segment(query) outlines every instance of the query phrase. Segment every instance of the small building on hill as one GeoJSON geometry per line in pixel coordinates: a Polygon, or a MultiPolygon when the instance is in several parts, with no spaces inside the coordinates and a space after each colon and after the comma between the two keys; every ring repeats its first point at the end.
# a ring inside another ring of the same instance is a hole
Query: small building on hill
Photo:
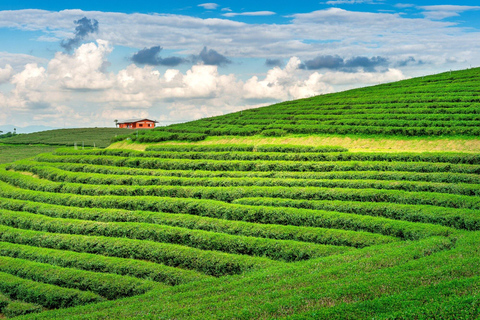
{"type": "Polygon", "coordinates": [[[158,123],[158,121],[147,119],[131,119],[120,122],[116,122],[119,128],[138,129],[150,129],[155,127],[155,123],[158,123]]]}

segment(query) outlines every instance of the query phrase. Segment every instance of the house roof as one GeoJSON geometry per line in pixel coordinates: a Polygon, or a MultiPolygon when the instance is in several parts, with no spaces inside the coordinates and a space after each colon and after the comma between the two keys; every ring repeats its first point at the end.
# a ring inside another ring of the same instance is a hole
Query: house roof
{"type": "Polygon", "coordinates": [[[158,123],[158,121],[147,119],[143,118],[145,119],[128,119],[123,121],[119,121],[118,124],[129,123],[133,123],[143,121],[150,121],[156,123],[158,123]]]}

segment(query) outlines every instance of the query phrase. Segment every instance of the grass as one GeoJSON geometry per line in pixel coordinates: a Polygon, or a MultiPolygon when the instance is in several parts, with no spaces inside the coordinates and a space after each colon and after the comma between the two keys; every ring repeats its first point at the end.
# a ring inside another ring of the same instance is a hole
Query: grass
{"type": "MultiPolygon", "coordinates": [[[[56,156],[42,155],[34,159],[0,167],[0,259],[5,271],[17,277],[3,275],[12,285],[0,287],[0,293],[27,303],[39,303],[54,309],[60,298],[52,285],[65,285],[50,270],[61,270],[57,264],[71,273],[88,276],[89,287],[71,283],[82,292],[101,292],[95,284],[114,280],[117,292],[125,292],[135,279],[122,276],[151,277],[141,271],[144,266],[164,273],[161,277],[147,280],[159,282],[157,287],[145,288],[146,293],[107,302],[75,302],[86,305],[26,315],[27,319],[120,319],[125,318],[154,319],[224,319],[393,318],[392,314],[412,318],[439,314],[446,319],[457,319],[463,312],[471,318],[479,316],[480,260],[480,234],[477,227],[480,217],[466,206],[477,201],[476,196],[460,196],[448,193],[458,185],[454,181],[445,183],[446,189],[406,192],[377,185],[381,189],[318,188],[286,188],[273,185],[227,187],[237,180],[227,162],[211,172],[216,178],[183,179],[169,176],[173,171],[187,176],[193,172],[175,167],[179,161],[196,162],[200,166],[208,164],[204,159],[190,160],[188,152],[169,150],[142,155],[112,150],[78,150],[63,148],[56,156]],[[142,169],[142,163],[162,163],[164,170],[142,169]],[[32,293],[20,292],[15,296],[13,283],[18,283],[17,290],[32,290],[44,300],[33,298],[32,293]],[[198,187],[182,186],[186,180],[198,183],[198,187]],[[221,187],[203,187],[215,179],[221,187]],[[268,194],[277,198],[248,198],[268,194]],[[176,157],[178,161],[164,162],[165,157],[176,157]],[[127,174],[122,173],[125,164],[131,167],[127,174]],[[179,283],[168,275],[184,280],[179,283]],[[39,284],[28,283],[34,277],[39,284]],[[293,258],[282,259],[286,253],[293,258]]],[[[449,176],[449,154],[422,155],[432,166],[441,165],[440,175],[449,176]]],[[[299,160],[277,174],[298,175],[294,181],[303,181],[314,172],[297,172],[294,165],[309,161],[299,160]]],[[[461,167],[473,171],[480,163],[476,155],[456,153],[455,157],[470,161],[461,167]]],[[[411,186],[436,186],[432,176],[423,175],[421,181],[408,181],[411,186]]],[[[392,186],[404,184],[403,177],[388,169],[378,169],[390,175],[392,186]]],[[[333,163],[345,163],[349,155],[357,157],[358,164],[365,161],[354,152],[339,152],[344,159],[333,163]]],[[[415,164],[415,154],[395,163],[415,164]]],[[[393,165],[388,159],[395,155],[388,153],[380,162],[393,165]]],[[[350,181],[365,183],[369,180],[359,176],[350,181]]],[[[272,180],[268,174],[250,181],[272,180]]],[[[254,160],[244,160],[245,167],[259,162],[254,160]]],[[[303,154],[292,146],[290,152],[295,155],[303,154]]],[[[467,187],[477,188],[479,184],[471,183],[467,187]]],[[[415,170],[405,165],[405,171],[415,170]]],[[[263,151],[249,151],[256,155],[263,151]]]]}
{"type": "Polygon", "coordinates": [[[10,145],[0,144],[0,164],[7,163],[24,159],[29,158],[41,153],[53,152],[57,148],[56,146],[40,145],[10,145]]]}
{"type": "Polygon", "coordinates": [[[44,131],[27,134],[19,134],[14,137],[2,139],[2,142],[6,144],[34,144],[51,145],[74,146],[75,143],[81,149],[82,145],[92,147],[107,147],[115,136],[131,133],[133,131],[129,129],[109,128],[80,128],[76,129],[61,129],[44,131]]]}
{"type": "MultiPolygon", "coordinates": [[[[291,135],[283,137],[266,137],[257,135],[255,136],[225,136],[209,137],[205,140],[197,142],[187,143],[183,143],[192,145],[196,144],[203,145],[226,144],[257,145],[274,144],[300,145],[311,146],[338,146],[343,147],[355,152],[437,152],[447,150],[454,152],[476,153],[480,152],[480,139],[475,137],[458,137],[455,139],[444,137],[443,138],[433,137],[428,138],[424,137],[386,137],[376,136],[372,137],[349,135],[291,135]]],[[[145,143],[135,143],[124,141],[114,143],[109,148],[114,149],[127,149],[143,151],[149,146],[167,144],[182,144],[182,142],[175,141],[151,144],[145,143]]]]}

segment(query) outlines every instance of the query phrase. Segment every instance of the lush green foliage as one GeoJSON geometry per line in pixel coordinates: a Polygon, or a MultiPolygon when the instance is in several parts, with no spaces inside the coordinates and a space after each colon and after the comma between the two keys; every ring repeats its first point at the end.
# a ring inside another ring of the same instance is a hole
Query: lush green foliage
{"type": "Polygon", "coordinates": [[[61,145],[72,146],[76,143],[78,147],[86,146],[107,147],[110,143],[112,138],[118,135],[130,134],[133,132],[129,129],[109,128],[80,128],[78,129],[61,129],[44,131],[26,134],[18,134],[10,138],[2,139],[2,143],[15,144],[24,144],[61,145]]]}
{"type": "MultiPolygon", "coordinates": [[[[65,318],[70,319],[192,319],[207,318],[230,319],[421,319],[425,318],[474,319],[480,315],[480,155],[471,153],[381,153],[349,152],[343,148],[282,145],[165,145],[150,146],[147,152],[127,150],[75,150],[71,148],[0,166],[0,309],[8,316],[30,313],[24,318],[43,319],[65,318]]],[[[229,115],[137,134],[139,140],[190,137],[229,133],[248,136],[253,132],[278,135],[293,131],[344,130],[414,134],[421,132],[460,133],[469,128],[474,135],[478,121],[478,70],[469,70],[454,76],[442,75],[383,86],[384,94],[375,94],[377,87],[280,104],[274,113],[270,107],[243,112],[247,116],[229,115]]]]}
{"type": "MultiPolygon", "coordinates": [[[[463,251],[462,241],[477,243],[476,230],[480,230],[479,156],[475,154],[447,153],[354,153],[335,147],[319,149],[296,146],[197,146],[171,145],[151,147],[151,151],[61,149],[54,155],[40,155],[33,159],[0,166],[0,271],[9,279],[0,291],[10,299],[18,299],[50,308],[90,303],[88,299],[70,298],[53,303],[45,286],[89,294],[95,301],[140,295],[145,300],[160,294],[169,307],[153,312],[175,318],[185,315],[182,308],[170,309],[184,297],[192,316],[211,302],[225,301],[216,292],[235,290],[235,302],[221,303],[216,312],[221,318],[234,318],[236,314],[248,319],[264,312],[275,318],[295,314],[297,318],[315,318],[318,312],[326,315],[336,309],[362,317],[362,312],[354,307],[363,303],[380,315],[408,315],[403,308],[384,310],[368,302],[377,300],[394,304],[406,295],[406,290],[426,267],[436,263],[446,270],[444,255],[450,251],[467,258],[454,258],[449,270],[459,268],[457,273],[426,273],[427,277],[443,277],[442,284],[457,280],[467,288],[478,285],[457,275],[476,269],[478,253],[463,251]],[[332,284],[353,283],[346,292],[361,292],[362,298],[342,307],[334,303],[332,309],[314,303],[305,310],[292,289],[283,291],[282,280],[287,288],[308,287],[321,296],[321,292],[331,292],[334,296],[325,299],[343,299],[332,284]],[[279,307],[267,308],[257,300],[257,307],[248,306],[248,311],[238,311],[238,305],[248,303],[238,295],[250,296],[257,291],[279,307]],[[392,279],[397,289],[384,294],[372,291],[371,287],[385,286],[386,279],[392,279]],[[32,291],[41,298],[32,301],[26,283],[32,279],[41,284],[32,291]],[[206,299],[196,312],[190,299],[197,294],[206,299]],[[279,313],[280,304],[293,305],[292,313],[279,313]],[[360,278],[351,276],[352,267],[360,278]],[[13,286],[22,292],[18,296],[13,286]]],[[[85,316],[95,318],[104,312],[114,317],[128,317],[119,303],[87,307],[85,316]]],[[[474,294],[461,297],[454,293],[452,301],[464,306],[475,302],[474,294]]],[[[133,296],[130,312],[144,314],[136,306],[142,304],[133,296]]],[[[413,302],[409,310],[430,313],[413,302]]],[[[430,304],[444,308],[450,300],[430,304]]],[[[72,317],[66,310],[56,315],[72,317]]],[[[429,281],[423,287],[436,286],[429,281]]],[[[420,298],[420,291],[410,293],[420,298]]]]}
{"type": "Polygon", "coordinates": [[[57,148],[53,146],[33,145],[8,145],[0,144],[0,164],[7,163],[35,156],[40,153],[53,152],[57,148]]]}
{"type": "Polygon", "coordinates": [[[9,303],[7,307],[3,309],[3,313],[4,313],[6,317],[11,318],[15,317],[32,313],[37,313],[42,311],[42,306],[41,306],[37,304],[29,303],[18,301],[14,301],[10,303],[9,303]]]}
{"type": "Polygon", "coordinates": [[[0,139],[8,138],[13,137],[17,135],[16,132],[11,133],[13,132],[2,133],[0,130],[0,139]]]}

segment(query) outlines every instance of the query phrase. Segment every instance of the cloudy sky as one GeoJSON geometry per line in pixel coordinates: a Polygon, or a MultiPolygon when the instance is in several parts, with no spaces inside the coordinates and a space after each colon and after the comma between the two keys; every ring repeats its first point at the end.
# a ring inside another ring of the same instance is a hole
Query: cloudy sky
{"type": "Polygon", "coordinates": [[[480,6],[473,1],[446,1],[332,0],[328,1],[254,0],[228,0],[212,2],[177,1],[52,1],[21,0],[0,2],[0,125],[68,127],[114,126],[114,120],[148,117],[158,120],[163,125],[217,115],[294,99],[451,70],[480,66],[480,6]]]}

